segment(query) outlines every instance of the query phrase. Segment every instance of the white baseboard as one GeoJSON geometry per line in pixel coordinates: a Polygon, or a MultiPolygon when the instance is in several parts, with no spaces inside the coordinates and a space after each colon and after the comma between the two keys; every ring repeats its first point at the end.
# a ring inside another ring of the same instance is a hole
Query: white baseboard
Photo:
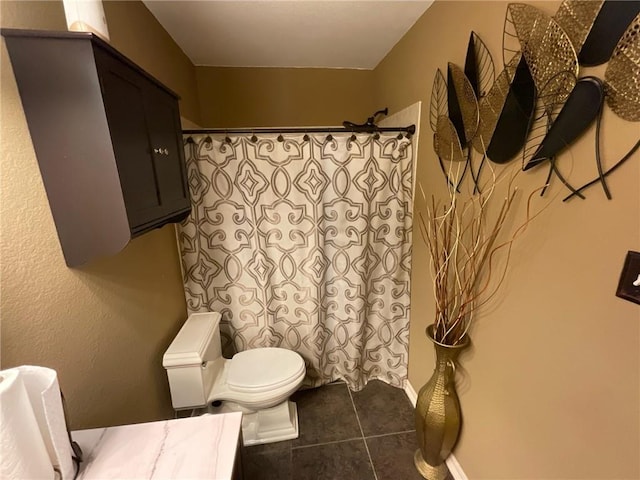
{"type": "Polygon", "coordinates": [[[446,461],[447,467],[448,467],[452,477],[456,480],[468,480],[468,478],[464,472],[461,466],[453,454],[451,454],[446,461]]]}
{"type": "MultiPolygon", "coordinates": [[[[468,478],[464,472],[461,466],[453,454],[451,454],[446,461],[447,466],[454,480],[468,480],[468,478]]],[[[416,391],[409,381],[407,379],[404,389],[404,391],[414,407],[415,408],[417,400],[417,395],[416,391]]]]}
{"type": "Polygon", "coordinates": [[[411,402],[414,408],[415,408],[417,400],[417,393],[409,381],[410,380],[407,380],[405,385],[404,390],[407,396],[411,402]]]}

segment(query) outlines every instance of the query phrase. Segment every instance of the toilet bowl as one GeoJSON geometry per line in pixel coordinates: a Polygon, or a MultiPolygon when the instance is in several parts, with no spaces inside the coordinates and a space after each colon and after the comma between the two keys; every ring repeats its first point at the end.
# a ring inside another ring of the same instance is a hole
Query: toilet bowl
{"type": "Polygon", "coordinates": [[[296,352],[280,348],[257,348],[238,353],[231,359],[222,358],[219,328],[220,314],[216,312],[191,314],[163,356],[163,365],[167,372],[173,407],[177,410],[206,408],[209,413],[221,413],[240,410],[243,414],[243,440],[245,445],[254,445],[298,438],[298,421],[296,404],[288,400],[301,384],[306,373],[304,361],[296,352]]]}

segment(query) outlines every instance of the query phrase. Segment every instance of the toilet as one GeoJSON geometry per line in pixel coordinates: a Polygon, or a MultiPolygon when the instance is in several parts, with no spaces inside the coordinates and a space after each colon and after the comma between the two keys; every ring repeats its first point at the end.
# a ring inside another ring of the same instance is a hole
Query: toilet
{"type": "Polygon", "coordinates": [[[211,413],[221,413],[239,411],[243,413],[242,428],[244,445],[255,445],[297,438],[299,433],[296,404],[288,399],[302,383],[306,372],[304,360],[295,352],[281,348],[257,348],[238,353],[228,360],[222,356],[219,327],[221,315],[217,312],[191,314],[163,356],[163,365],[167,373],[174,410],[205,409],[211,413]]]}

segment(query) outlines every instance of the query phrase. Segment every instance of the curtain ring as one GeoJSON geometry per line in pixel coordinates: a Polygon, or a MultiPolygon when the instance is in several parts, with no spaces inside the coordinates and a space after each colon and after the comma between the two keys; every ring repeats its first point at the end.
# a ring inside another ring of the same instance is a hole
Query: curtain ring
{"type": "Polygon", "coordinates": [[[328,142],[333,141],[333,136],[330,134],[328,134],[326,138],[327,143],[328,142]]]}
{"type": "Polygon", "coordinates": [[[307,142],[309,141],[309,137],[306,131],[304,132],[303,141],[307,142]]]}
{"type": "Polygon", "coordinates": [[[350,138],[351,143],[352,142],[355,142],[357,139],[356,135],[354,134],[356,133],[353,133],[350,138]]]}
{"type": "Polygon", "coordinates": [[[380,138],[380,137],[379,133],[376,132],[373,137],[375,141],[376,140],[379,140],[380,138]]]}
{"type": "Polygon", "coordinates": [[[284,140],[284,138],[282,134],[279,134],[277,138],[278,143],[279,142],[283,142],[284,140]]]}
{"type": "Polygon", "coordinates": [[[205,140],[205,143],[212,144],[212,139],[208,134],[206,138],[205,136],[204,142],[205,140]]]}
{"type": "Polygon", "coordinates": [[[250,140],[252,143],[256,143],[258,139],[256,135],[255,136],[255,132],[252,132],[252,137],[251,135],[250,140]]]}

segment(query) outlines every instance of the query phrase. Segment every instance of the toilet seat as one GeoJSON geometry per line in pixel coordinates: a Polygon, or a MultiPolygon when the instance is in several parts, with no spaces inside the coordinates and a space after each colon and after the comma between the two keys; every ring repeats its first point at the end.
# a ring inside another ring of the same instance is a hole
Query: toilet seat
{"type": "Polygon", "coordinates": [[[226,383],[231,390],[244,393],[254,394],[276,390],[298,380],[305,372],[304,360],[295,352],[280,348],[258,348],[237,353],[229,362],[229,368],[226,383]]]}
{"type": "Polygon", "coordinates": [[[232,402],[252,410],[272,407],[284,401],[297,389],[304,379],[306,372],[304,360],[295,352],[279,348],[258,348],[238,353],[230,360],[222,359],[223,364],[219,374],[216,378],[208,395],[207,404],[218,400],[232,402]]]}

